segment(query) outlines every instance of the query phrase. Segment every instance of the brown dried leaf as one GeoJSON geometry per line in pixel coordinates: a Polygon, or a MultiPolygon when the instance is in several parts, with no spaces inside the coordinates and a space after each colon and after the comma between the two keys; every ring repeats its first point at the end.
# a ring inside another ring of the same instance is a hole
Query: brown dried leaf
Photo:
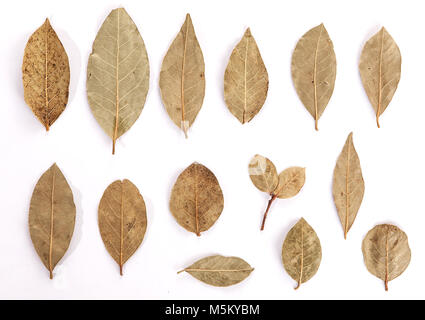
{"type": "Polygon", "coordinates": [[[401,56],[400,51],[396,43],[384,27],[381,30],[367,41],[362,51],[360,59],[359,68],[360,74],[365,90],[372,105],[375,111],[376,115],[377,126],[380,127],[379,122],[379,117],[386,109],[392,99],[400,80],[401,72],[401,56]]]}
{"type": "Polygon", "coordinates": [[[193,163],[180,174],[172,189],[170,200],[170,210],[178,223],[187,230],[200,236],[200,232],[206,231],[214,224],[221,214],[224,205],[224,201],[222,191],[216,177],[209,169],[202,165],[197,163],[193,163]]]}
{"type": "Polygon", "coordinates": [[[62,113],[67,105],[69,93],[70,71],[68,57],[62,44],[47,18],[43,25],[32,34],[27,43],[24,54],[22,69],[24,92],[24,97],[26,102],[30,107],[35,115],[48,131],[50,127],[62,113]]]}
{"type": "Polygon", "coordinates": [[[325,109],[333,93],[336,75],[336,57],[333,48],[333,44],[323,24],[321,24],[306,32],[298,42],[292,56],[292,77],[295,88],[300,99],[306,108],[315,120],[315,127],[318,131],[318,121],[325,109]]]}
{"type": "Polygon", "coordinates": [[[385,282],[385,290],[388,291],[388,282],[396,278],[402,274],[409,265],[411,257],[411,251],[408,242],[407,235],[400,229],[393,225],[383,224],[376,226],[368,232],[363,241],[362,246],[362,250],[365,264],[369,272],[371,273],[385,282]]]}
{"type": "Polygon", "coordinates": [[[247,262],[240,258],[236,257],[226,257],[218,255],[214,255],[199,260],[190,266],[179,272],[180,273],[185,271],[197,279],[212,286],[223,287],[234,285],[246,279],[254,269],[247,262]]]}
{"type": "Polygon", "coordinates": [[[293,228],[288,233],[284,241],[282,248],[282,259],[284,267],[287,272],[294,280],[298,282],[296,289],[300,287],[301,283],[304,283],[311,279],[316,273],[321,263],[322,253],[320,241],[314,230],[302,217],[293,228]]]}
{"type": "Polygon", "coordinates": [[[333,180],[333,196],[338,215],[344,230],[344,238],[346,239],[348,232],[353,224],[361,204],[363,197],[365,188],[359,158],[353,143],[353,135],[351,132],[348,137],[341,153],[338,158],[334,171],[333,180]]]}
{"type": "Polygon", "coordinates": [[[144,42],[135,24],[124,8],[119,8],[112,11],[104,21],[94,41],[87,68],[87,94],[89,103],[94,116],[99,124],[105,132],[113,140],[113,155],[115,152],[116,140],[131,128],[142,112],[145,102],[149,87],[149,61],[144,42]]]}
{"type": "Polygon", "coordinates": [[[192,21],[188,13],[186,19],[180,31],[172,43],[164,58],[161,69],[159,84],[163,103],[169,116],[176,125],[181,128],[187,138],[187,131],[194,121],[202,106],[205,92],[205,68],[203,56],[200,46],[196,37],[192,21]]]}
{"type": "Polygon", "coordinates": [[[125,179],[122,181],[118,180],[109,185],[106,189],[99,204],[98,215],[98,220],[101,236],[107,250],[120,267],[120,274],[123,275],[123,266],[128,259],[133,255],[143,241],[147,225],[146,209],[144,200],[138,189],[131,181],[125,179]]]}
{"type": "Polygon", "coordinates": [[[293,197],[299,193],[305,182],[305,168],[297,167],[291,167],[286,169],[279,174],[279,181],[278,185],[276,189],[273,193],[280,199],[285,199],[293,197]]]}
{"type": "Polygon", "coordinates": [[[76,208],[73,199],[72,191],[64,176],[56,164],[53,164],[41,177],[38,181],[34,189],[31,200],[29,212],[29,228],[31,238],[37,253],[45,266],[49,271],[51,280],[53,277],[53,270],[68,249],[74,229],[76,212],[76,208]]]}
{"type": "Polygon", "coordinates": [[[256,187],[261,191],[266,192],[271,194],[275,190],[277,186],[279,181],[279,177],[276,169],[273,163],[267,158],[257,154],[251,160],[249,164],[249,172],[251,180],[256,187]]]}
{"type": "Polygon", "coordinates": [[[231,113],[243,124],[250,121],[260,110],[265,102],[268,90],[268,74],[255,40],[248,27],[242,39],[233,50],[226,69],[224,77],[224,95],[225,101],[231,113]]]}

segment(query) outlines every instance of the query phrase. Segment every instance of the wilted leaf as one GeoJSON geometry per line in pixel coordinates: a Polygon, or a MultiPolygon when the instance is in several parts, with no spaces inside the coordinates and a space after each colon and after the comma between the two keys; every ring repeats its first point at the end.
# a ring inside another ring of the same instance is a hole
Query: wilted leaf
{"type": "Polygon", "coordinates": [[[179,272],[180,273],[185,271],[197,279],[212,286],[223,287],[234,285],[246,279],[254,269],[247,262],[240,258],[236,257],[226,257],[218,255],[210,256],[199,260],[190,266],[179,272]]]}
{"type": "Polygon", "coordinates": [[[379,128],[379,117],[386,109],[392,99],[400,80],[401,70],[401,56],[400,51],[396,43],[384,27],[381,30],[366,42],[361,54],[359,66],[360,75],[366,92],[376,114],[376,121],[379,128]]]}
{"type": "Polygon", "coordinates": [[[51,280],[53,277],[53,270],[68,249],[74,229],[76,212],[76,208],[73,199],[72,191],[61,171],[54,163],[41,177],[35,186],[31,200],[29,212],[29,228],[31,238],[37,253],[45,266],[49,271],[51,280]]]}
{"type": "Polygon", "coordinates": [[[277,187],[274,193],[277,197],[281,199],[285,199],[293,197],[299,193],[305,182],[305,168],[297,167],[291,167],[286,169],[279,174],[279,182],[277,187]]]}
{"type": "Polygon", "coordinates": [[[170,210],[173,215],[179,224],[187,230],[200,236],[200,232],[208,230],[216,221],[219,217],[223,209],[224,201],[222,191],[218,182],[215,176],[209,169],[202,165],[197,163],[193,163],[180,174],[172,189],[170,200],[170,210]]]}
{"type": "Polygon", "coordinates": [[[268,74],[255,40],[248,27],[242,39],[233,50],[226,69],[224,79],[224,95],[225,101],[231,113],[243,124],[250,121],[260,110],[265,102],[268,90],[268,74]]]}
{"type": "Polygon", "coordinates": [[[138,118],[144,106],[149,86],[149,62],[144,42],[134,22],[123,8],[113,9],[105,20],[100,29],[93,44],[92,52],[90,55],[87,70],[87,92],[89,104],[94,115],[99,124],[113,141],[113,155],[115,151],[116,140],[129,130],[138,118]]]}
{"type": "Polygon", "coordinates": [[[385,282],[385,290],[388,291],[388,282],[396,278],[402,274],[409,265],[411,257],[411,252],[408,243],[407,235],[400,229],[393,225],[384,224],[376,226],[368,232],[363,241],[362,250],[365,264],[369,272],[371,273],[385,282]]]}
{"type": "Polygon", "coordinates": [[[353,134],[350,133],[343,148],[341,153],[338,158],[334,171],[333,178],[333,197],[344,232],[344,238],[346,239],[348,232],[353,224],[361,204],[363,197],[365,188],[359,158],[353,143],[353,134]]]}
{"type": "Polygon", "coordinates": [[[62,113],[67,105],[69,93],[70,71],[68,57],[62,44],[47,18],[44,24],[33,33],[27,43],[24,54],[22,69],[23,76],[24,96],[26,102],[30,107],[35,115],[48,131],[50,127],[62,113]]]}
{"type": "Polygon", "coordinates": [[[315,127],[318,131],[318,121],[325,109],[333,93],[336,74],[336,58],[333,48],[333,44],[323,24],[321,24],[306,32],[298,42],[292,56],[292,77],[295,88],[300,99],[306,108],[315,120],[315,127]]]}
{"type": "Polygon", "coordinates": [[[277,186],[279,181],[279,177],[277,173],[276,169],[273,163],[269,159],[257,154],[252,159],[249,164],[249,172],[251,180],[256,187],[261,191],[271,193],[275,190],[277,186]]]}
{"type": "Polygon", "coordinates": [[[312,278],[316,273],[321,263],[322,253],[320,241],[314,230],[302,217],[293,228],[288,233],[284,241],[282,248],[282,259],[284,267],[287,272],[298,284],[295,289],[298,289],[301,284],[306,282],[312,278]]]}
{"type": "Polygon", "coordinates": [[[101,199],[98,211],[98,220],[101,236],[107,250],[120,267],[120,274],[123,275],[123,266],[128,259],[133,255],[143,240],[147,225],[146,209],[144,199],[135,185],[130,181],[126,179],[122,181],[118,180],[109,185],[105,191],[101,199]]]}
{"type": "Polygon", "coordinates": [[[164,58],[161,69],[159,82],[162,100],[168,114],[174,123],[185,132],[187,138],[187,131],[194,121],[201,108],[203,102],[205,91],[205,68],[203,56],[200,46],[196,37],[192,21],[188,13],[186,19],[180,31],[172,43],[164,58]]]}

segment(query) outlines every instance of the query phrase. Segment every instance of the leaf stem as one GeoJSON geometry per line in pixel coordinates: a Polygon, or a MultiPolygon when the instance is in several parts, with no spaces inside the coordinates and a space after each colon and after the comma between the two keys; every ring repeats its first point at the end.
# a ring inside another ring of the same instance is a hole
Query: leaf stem
{"type": "Polygon", "coordinates": [[[277,195],[275,194],[271,194],[271,197],[269,201],[265,212],[264,215],[260,231],[264,230],[265,223],[267,216],[268,213],[272,203],[273,203],[273,202],[277,197],[277,195]]]}

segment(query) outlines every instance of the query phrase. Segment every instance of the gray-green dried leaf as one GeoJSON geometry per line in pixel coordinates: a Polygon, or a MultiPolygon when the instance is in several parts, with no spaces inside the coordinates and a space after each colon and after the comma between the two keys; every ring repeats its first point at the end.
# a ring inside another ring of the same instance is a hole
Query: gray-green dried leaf
{"type": "Polygon", "coordinates": [[[123,8],[113,9],[105,20],[100,29],[93,44],[93,48],[89,58],[87,70],[87,94],[89,103],[94,116],[102,128],[113,141],[113,155],[115,151],[116,140],[129,130],[138,118],[144,106],[149,86],[149,62],[144,42],[134,22],[123,8]]]}
{"type": "Polygon", "coordinates": [[[144,200],[138,189],[131,181],[125,179],[122,181],[118,180],[109,185],[105,191],[99,204],[98,215],[98,223],[102,239],[108,252],[120,267],[120,274],[123,275],[123,265],[135,252],[142,242],[146,231],[147,225],[146,209],[144,200]]]}
{"type": "Polygon", "coordinates": [[[180,273],[185,271],[197,279],[209,285],[220,287],[225,287],[237,284],[246,279],[254,269],[247,262],[240,258],[236,257],[226,257],[218,255],[214,255],[199,260],[190,266],[179,272],[180,273]]]}
{"type": "Polygon", "coordinates": [[[299,288],[301,284],[306,282],[312,278],[317,272],[321,262],[322,254],[320,240],[314,230],[302,217],[288,233],[284,241],[282,248],[282,259],[285,270],[298,284],[295,289],[299,288]]]}
{"type": "Polygon", "coordinates": [[[376,226],[368,232],[363,241],[362,246],[362,250],[365,264],[369,272],[385,282],[385,290],[388,291],[388,282],[398,277],[405,271],[409,264],[411,259],[411,251],[408,242],[407,235],[400,229],[393,225],[384,224],[376,226]]]}
{"type": "Polygon", "coordinates": [[[224,206],[224,201],[223,194],[218,181],[214,174],[209,169],[202,165],[197,163],[193,163],[180,174],[172,189],[169,206],[171,212],[179,224],[187,230],[194,233],[199,237],[201,232],[208,230],[216,221],[220,216],[224,206]]]}
{"type": "Polygon", "coordinates": [[[362,82],[368,97],[375,111],[376,115],[377,126],[380,127],[379,122],[379,117],[386,109],[392,99],[400,80],[401,72],[401,56],[400,51],[396,43],[384,27],[367,41],[362,51],[359,65],[359,69],[362,82]]]}
{"type": "Polygon", "coordinates": [[[271,194],[277,187],[279,181],[279,177],[276,169],[273,163],[267,158],[257,154],[251,160],[249,164],[249,170],[250,178],[254,185],[261,191],[266,192],[271,194]]]}
{"type": "Polygon", "coordinates": [[[300,99],[305,107],[315,120],[315,127],[318,131],[318,121],[325,109],[333,93],[336,75],[336,58],[333,47],[333,44],[323,24],[321,24],[306,32],[298,42],[292,56],[292,77],[295,88],[300,99]]]}
{"type": "Polygon", "coordinates": [[[36,251],[45,266],[49,271],[51,280],[53,277],[53,270],[68,249],[72,236],[74,230],[76,211],[71,188],[57,165],[53,164],[39,179],[34,189],[31,200],[29,212],[29,227],[30,235],[36,251]]]}
{"type": "Polygon", "coordinates": [[[205,92],[205,68],[203,56],[200,46],[197,39],[190,15],[187,14],[186,19],[179,32],[169,48],[164,58],[161,69],[159,83],[162,100],[168,114],[171,119],[178,127],[182,129],[186,137],[188,129],[193,123],[202,106],[205,92]]]}
{"type": "Polygon", "coordinates": [[[261,109],[266,99],[268,90],[268,74],[255,40],[248,27],[243,37],[234,49],[229,60],[224,77],[224,98],[227,106],[231,113],[243,124],[250,121],[261,109]]]}
{"type": "Polygon", "coordinates": [[[334,171],[333,178],[333,196],[338,215],[344,231],[344,238],[346,239],[348,231],[349,231],[356,217],[362,201],[365,187],[360,164],[359,158],[353,143],[353,134],[350,133],[343,148],[341,153],[338,158],[334,171]]]}
{"type": "Polygon", "coordinates": [[[25,49],[22,67],[22,71],[25,100],[41,123],[44,125],[47,131],[65,109],[68,101],[70,77],[70,71],[68,57],[62,44],[56,33],[47,18],[43,25],[34,32],[28,41],[25,49]]]}

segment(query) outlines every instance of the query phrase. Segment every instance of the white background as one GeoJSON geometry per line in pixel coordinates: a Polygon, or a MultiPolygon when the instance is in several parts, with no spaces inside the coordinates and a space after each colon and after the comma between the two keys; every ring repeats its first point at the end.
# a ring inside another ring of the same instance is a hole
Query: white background
{"type": "Polygon", "coordinates": [[[425,298],[424,184],[425,178],[424,123],[425,43],[422,38],[425,25],[421,1],[249,1],[158,1],[29,1],[13,0],[3,7],[0,16],[1,159],[0,172],[0,298],[71,299],[105,298],[110,299],[232,299],[425,298]],[[86,65],[97,32],[110,10],[123,5],[139,28],[149,55],[151,73],[149,94],[139,121],[117,142],[116,156],[111,155],[112,143],[94,119],[87,102],[85,90],[86,65]],[[29,36],[43,23],[47,15],[69,55],[71,71],[70,99],[67,108],[47,133],[24,102],[21,72],[23,52],[29,36]],[[161,62],[171,42],[179,30],[188,11],[191,15],[206,63],[206,93],[203,106],[186,139],[168,117],[161,102],[158,85],[161,62]],[[53,162],[57,162],[72,187],[77,210],[77,222],[70,248],[55,270],[55,279],[51,281],[31,242],[27,224],[29,204],[34,186],[41,175],[53,162]],[[136,183],[147,205],[148,228],[142,245],[125,266],[123,277],[102,243],[97,224],[97,206],[105,189],[113,180],[127,178],[136,183]],[[334,44],[337,60],[337,78],[333,96],[319,123],[319,132],[314,131],[314,122],[297,97],[290,75],[291,55],[297,41],[308,30],[323,21],[334,44]],[[249,123],[243,126],[228,112],[223,99],[223,75],[230,54],[247,27],[251,27],[269,74],[270,85],[267,100],[259,114],[249,123]],[[199,238],[180,227],[169,212],[168,203],[171,189],[179,173],[196,160],[215,172],[223,190],[225,203],[223,214],[213,227],[199,238]],[[381,119],[381,130],[376,127],[374,112],[363,89],[358,72],[359,56],[364,43],[384,25],[398,44],[403,57],[401,81],[393,100],[381,119]],[[401,276],[389,284],[389,292],[384,291],[383,283],[368,272],[363,262],[361,242],[368,230],[379,223],[394,223],[407,233],[412,253],[411,264],[401,276]],[[364,199],[356,220],[345,242],[331,194],[333,167],[350,130],[354,132],[354,142],[360,157],[366,187],[364,199]],[[321,241],[323,252],[322,263],[315,277],[294,292],[295,282],[286,274],[281,261],[281,246],[288,230],[303,216],[316,231],[321,241]],[[250,158],[257,153],[269,157],[280,171],[294,165],[306,167],[306,184],[297,197],[274,202],[264,232],[258,229],[269,196],[257,190],[250,181],[247,168],[250,158]],[[256,269],[247,280],[233,287],[223,288],[210,287],[185,274],[176,275],[177,271],[210,254],[235,255],[243,258],[256,269]]]}

